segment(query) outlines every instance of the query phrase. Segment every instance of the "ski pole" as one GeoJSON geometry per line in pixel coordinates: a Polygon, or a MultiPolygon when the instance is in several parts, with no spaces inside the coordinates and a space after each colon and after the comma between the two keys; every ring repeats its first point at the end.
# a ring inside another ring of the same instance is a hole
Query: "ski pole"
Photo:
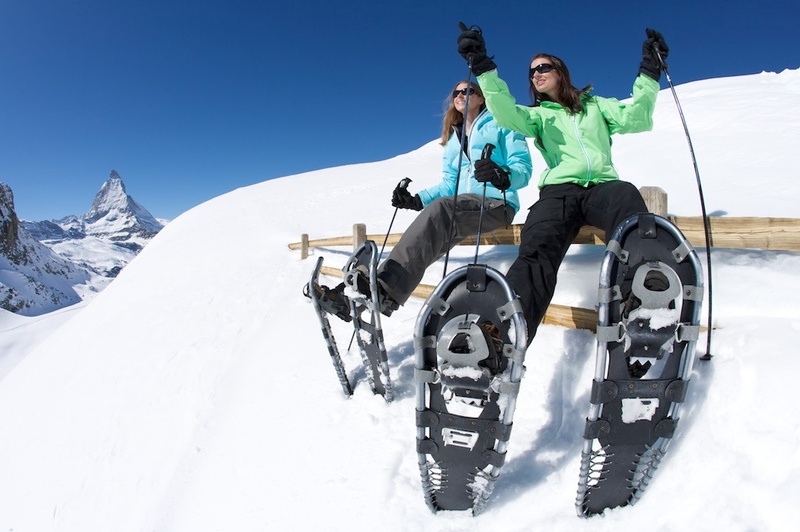
{"type": "Polygon", "coordinates": [[[707,361],[712,359],[711,348],[712,322],[712,275],[711,252],[711,237],[710,222],[707,214],[699,171],[694,150],[688,128],[675,88],[668,70],[668,66],[665,62],[662,56],[659,44],[657,42],[653,44],[653,49],[657,56],[660,63],[660,67],[664,72],[672,93],[686,136],[695,173],[701,207],[704,229],[705,242],[707,253],[708,287],[708,305],[707,340],[706,353],[699,358],[702,360],[707,361]]]}
{"type": "MultiPolygon", "coordinates": [[[[475,255],[474,264],[478,264],[478,259],[481,236],[482,223],[484,212],[484,206],[486,195],[487,184],[485,181],[483,185],[483,190],[478,223],[476,248],[475,255]]],[[[481,159],[490,159],[492,152],[495,147],[492,143],[487,143],[484,147],[482,152],[481,159]]]]}
{"type": "MultiPolygon", "coordinates": [[[[443,272],[443,278],[446,277],[450,251],[452,247],[452,242],[457,204],[458,189],[460,180],[461,168],[463,157],[466,147],[466,124],[469,108],[469,101],[470,91],[467,90],[465,96],[465,106],[461,128],[461,148],[459,152],[458,163],[458,170],[456,176],[453,200],[453,210],[450,221],[448,237],[448,248],[445,256],[443,272]]],[[[467,88],[471,89],[471,83],[473,63],[475,54],[471,53],[468,56],[468,61],[467,88]]],[[[459,27],[462,32],[468,29],[463,22],[459,22],[459,27]]]]}
{"type": "MultiPolygon", "coordinates": [[[[379,254],[377,262],[380,263],[381,258],[383,253],[396,216],[399,209],[399,206],[395,208],[394,213],[391,219],[388,230],[379,254]]],[[[397,188],[406,189],[412,180],[406,177],[398,183],[397,188]]]]}
{"type": "MultiPolygon", "coordinates": [[[[399,207],[396,207],[392,217],[382,246],[378,257],[377,262],[379,264],[387,242],[396,216],[399,209],[399,207]]],[[[406,177],[399,182],[397,186],[398,187],[406,190],[409,184],[412,180],[406,177]]],[[[353,341],[355,337],[355,330],[351,336],[350,341],[348,345],[348,351],[351,349],[353,341]]]]}

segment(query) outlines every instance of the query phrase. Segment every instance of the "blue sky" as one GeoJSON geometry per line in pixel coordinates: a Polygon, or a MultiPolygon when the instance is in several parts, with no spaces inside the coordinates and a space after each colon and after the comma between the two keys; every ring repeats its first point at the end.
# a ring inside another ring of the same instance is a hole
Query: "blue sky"
{"type": "MultiPolygon", "coordinates": [[[[662,31],[670,47],[670,73],[675,83],[800,67],[800,1],[676,1],[574,2],[405,0],[401,2],[360,1],[136,0],[0,0],[0,181],[12,186],[18,215],[29,220],[55,219],[71,214],[83,214],[113,168],[121,174],[129,193],[157,217],[172,218],[196,205],[233,189],[277,177],[344,164],[383,160],[415,149],[440,135],[442,102],[454,83],[467,76],[466,64],[456,52],[457,21],[480,26],[501,73],[520,103],[529,103],[525,78],[531,56],[542,51],[564,58],[578,87],[592,83],[598,95],[626,98],[636,73],[646,26],[662,31]]],[[[743,123],[742,134],[754,134],[743,123]]]]}

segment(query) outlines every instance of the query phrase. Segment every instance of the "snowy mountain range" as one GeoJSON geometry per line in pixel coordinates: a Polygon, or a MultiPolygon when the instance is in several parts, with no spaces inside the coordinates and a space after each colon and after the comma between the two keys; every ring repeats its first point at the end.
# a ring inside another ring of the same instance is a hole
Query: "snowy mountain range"
{"type": "Polygon", "coordinates": [[[35,315],[73,304],[81,300],[86,293],[99,291],[125,267],[162,228],[163,224],[127,194],[121,176],[114,169],[97,193],[88,212],[81,216],[70,215],[61,219],[36,222],[18,219],[14,209],[13,194],[8,186],[0,184],[0,222],[3,228],[3,242],[0,248],[0,308],[26,315],[35,315]]]}

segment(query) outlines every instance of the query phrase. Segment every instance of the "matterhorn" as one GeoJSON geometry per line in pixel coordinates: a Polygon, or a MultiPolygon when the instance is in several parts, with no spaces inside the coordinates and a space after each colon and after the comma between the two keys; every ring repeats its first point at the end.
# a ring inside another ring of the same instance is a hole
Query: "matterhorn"
{"type": "Polygon", "coordinates": [[[112,170],[108,179],[97,193],[88,212],[81,216],[68,216],[58,220],[35,222],[22,221],[23,226],[36,238],[62,256],[105,277],[114,278],[164,226],[145,208],[128,195],[121,177],[116,170],[112,170]]]}

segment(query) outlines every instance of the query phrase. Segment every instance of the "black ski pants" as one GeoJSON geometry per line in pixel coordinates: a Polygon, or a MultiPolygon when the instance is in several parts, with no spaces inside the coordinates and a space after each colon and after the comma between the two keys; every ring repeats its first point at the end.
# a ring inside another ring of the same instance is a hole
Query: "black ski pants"
{"type": "Polygon", "coordinates": [[[552,298],[556,286],[558,269],[574,239],[583,225],[591,225],[604,230],[607,241],[619,223],[631,215],[648,211],[646,205],[636,187],[627,182],[616,180],[588,187],[572,184],[549,185],[540,190],[540,199],[531,207],[522,231],[518,257],[511,266],[506,276],[509,283],[521,300],[528,328],[528,342],[532,340],[552,298]]]}

